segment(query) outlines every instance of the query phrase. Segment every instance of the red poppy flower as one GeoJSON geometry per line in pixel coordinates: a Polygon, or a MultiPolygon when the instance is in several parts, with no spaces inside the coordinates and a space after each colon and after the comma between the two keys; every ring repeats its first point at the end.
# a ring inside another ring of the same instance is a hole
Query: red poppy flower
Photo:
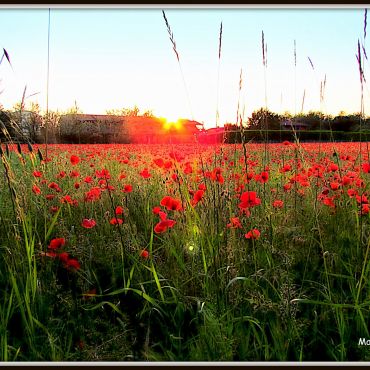
{"type": "Polygon", "coordinates": [[[68,195],[66,195],[60,199],[60,202],[63,203],[67,203],[73,205],[75,204],[75,201],[68,195]]]}
{"type": "Polygon", "coordinates": [[[370,163],[363,163],[362,165],[362,169],[364,173],[370,173],[370,163]]]}
{"type": "Polygon", "coordinates": [[[176,199],[169,196],[166,196],[161,200],[160,205],[161,205],[165,207],[169,210],[182,210],[181,200],[176,199]]]}
{"type": "Polygon", "coordinates": [[[182,161],[184,158],[181,154],[174,152],[170,152],[169,155],[172,159],[178,162],[182,161]]]}
{"type": "Polygon", "coordinates": [[[163,167],[164,165],[164,160],[160,158],[156,159],[153,161],[158,167],[163,167]]]}
{"type": "Polygon", "coordinates": [[[361,213],[362,215],[366,215],[369,214],[370,208],[369,209],[369,204],[363,204],[362,206],[361,213]]]}
{"type": "Polygon", "coordinates": [[[80,173],[78,171],[74,170],[73,169],[70,173],[70,177],[72,178],[76,178],[80,176],[80,173]]]}
{"type": "Polygon", "coordinates": [[[257,229],[252,229],[252,230],[245,234],[245,238],[248,239],[259,239],[260,235],[260,231],[257,229]]]}
{"type": "Polygon", "coordinates": [[[63,252],[59,254],[58,257],[61,261],[65,263],[65,261],[66,263],[69,257],[69,254],[67,252],[63,252]]]}
{"type": "Polygon", "coordinates": [[[33,185],[32,189],[33,193],[37,195],[41,194],[41,190],[40,189],[37,185],[33,185]]]}
{"type": "Polygon", "coordinates": [[[281,168],[280,172],[284,172],[283,173],[291,171],[292,167],[290,166],[292,165],[286,164],[281,168]]]}
{"type": "Polygon", "coordinates": [[[323,203],[327,206],[332,207],[330,208],[335,208],[334,198],[335,200],[334,196],[332,197],[326,197],[323,199],[323,203]]]}
{"type": "Polygon", "coordinates": [[[355,197],[358,193],[355,189],[350,188],[350,189],[347,190],[347,193],[351,199],[352,198],[355,197]]]}
{"type": "Polygon", "coordinates": [[[119,218],[113,217],[115,218],[113,218],[109,221],[111,225],[121,225],[123,222],[123,220],[119,218]]]}
{"type": "Polygon", "coordinates": [[[64,178],[66,176],[66,172],[65,171],[62,171],[55,177],[60,178],[64,178]]]}
{"type": "Polygon", "coordinates": [[[191,201],[191,205],[194,206],[200,201],[201,201],[203,196],[204,192],[203,190],[197,190],[194,195],[192,200],[191,201]]]}
{"type": "Polygon", "coordinates": [[[254,175],[254,173],[253,172],[249,172],[248,174],[247,172],[247,179],[248,181],[253,179],[254,175]]]}
{"type": "Polygon", "coordinates": [[[153,208],[152,211],[154,214],[158,214],[161,210],[161,208],[157,206],[153,208]]]}
{"type": "Polygon", "coordinates": [[[331,182],[330,185],[331,189],[334,190],[334,191],[339,189],[340,185],[338,182],[331,182]]]}
{"type": "Polygon", "coordinates": [[[273,203],[273,207],[276,208],[283,208],[284,202],[281,200],[275,200],[273,203]]]}
{"type": "Polygon", "coordinates": [[[118,215],[122,215],[123,213],[123,207],[119,206],[117,206],[115,210],[115,214],[118,215]]]}
{"type": "Polygon", "coordinates": [[[166,231],[169,228],[173,227],[176,223],[176,221],[168,219],[166,219],[161,221],[155,225],[154,230],[157,233],[162,233],[166,231]]]}
{"type": "Polygon", "coordinates": [[[356,179],[355,183],[357,187],[362,188],[366,187],[366,185],[364,181],[362,179],[358,178],[359,179],[356,179]]]}
{"type": "Polygon", "coordinates": [[[266,183],[268,181],[269,175],[267,171],[263,171],[260,175],[260,180],[258,180],[262,183],[266,183]]]}
{"type": "Polygon", "coordinates": [[[80,264],[77,259],[73,258],[69,259],[65,262],[65,264],[66,268],[74,270],[79,270],[80,268],[80,264]]]}
{"type": "Polygon", "coordinates": [[[172,167],[172,162],[170,161],[166,161],[164,164],[164,168],[167,169],[168,169],[172,167]]]}
{"type": "Polygon", "coordinates": [[[247,208],[256,206],[260,204],[261,204],[261,199],[257,197],[257,193],[253,191],[247,191],[242,194],[240,198],[241,202],[239,205],[239,208],[247,208]]]}
{"type": "Polygon", "coordinates": [[[93,219],[83,219],[81,226],[85,228],[92,228],[96,226],[96,221],[93,219]]]}
{"type": "Polygon", "coordinates": [[[149,256],[149,252],[145,249],[141,251],[140,255],[142,258],[147,259],[149,256]]]}
{"type": "Polygon", "coordinates": [[[50,158],[46,158],[40,162],[42,163],[42,164],[51,162],[53,160],[50,158]]]}
{"type": "Polygon", "coordinates": [[[159,211],[158,214],[161,220],[163,221],[167,219],[167,214],[165,212],[161,211],[159,211]]]}
{"type": "Polygon", "coordinates": [[[65,244],[65,239],[63,238],[55,238],[51,240],[49,245],[48,248],[51,249],[55,250],[60,248],[64,246],[65,244]]]}
{"type": "Polygon", "coordinates": [[[239,218],[237,217],[231,217],[230,220],[231,222],[228,224],[227,225],[228,228],[236,229],[237,228],[242,228],[242,225],[239,218]]]}
{"type": "Polygon", "coordinates": [[[151,175],[146,167],[144,170],[140,172],[140,175],[144,178],[146,179],[151,177],[151,175]]]}
{"type": "Polygon", "coordinates": [[[110,176],[111,178],[109,171],[107,169],[103,169],[101,170],[96,170],[95,173],[97,178],[110,179],[110,176]]]}
{"type": "Polygon", "coordinates": [[[338,165],[337,165],[333,163],[331,163],[328,168],[328,169],[330,172],[334,172],[338,170],[339,169],[338,165]]]}
{"type": "Polygon", "coordinates": [[[85,200],[86,202],[90,201],[94,201],[99,199],[101,195],[101,189],[97,187],[93,187],[95,188],[90,189],[90,191],[86,192],[85,195],[85,200]]]}
{"type": "Polygon", "coordinates": [[[180,181],[179,180],[179,178],[177,174],[175,173],[174,172],[171,176],[171,179],[176,182],[180,181]]]}
{"type": "Polygon", "coordinates": [[[366,195],[364,194],[363,193],[360,197],[360,195],[356,195],[356,199],[358,204],[368,204],[368,199],[366,195]]]}
{"type": "Polygon", "coordinates": [[[224,179],[221,172],[221,168],[215,168],[212,172],[210,178],[215,181],[222,184],[223,182],[224,184],[224,179]]]}
{"type": "Polygon", "coordinates": [[[344,186],[348,185],[352,182],[351,178],[347,176],[343,176],[342,181],[342,185],[344,186]]]}
{"type": "Polygon", "coordinates": [[[200,183],[202,184],[199,184],[198,189],[201,190],[205,191],[206,189],[206,185],[204,183],[200,183]]]}
{"type": "Polygon", "coordinates": [[[58,192],[62,191],[61,190],[61,189],[57,183],[53,182],[52,182],[47,186],[51,189],[53,189],[57,191],[58,192]]]}
{"type": "Polygon", "coordinates": [[[78,156],[74,155],[73,154],[70,158],[70,161],[72,165],[76,165],[80,162],[80,158],[78,156]]]}
{"type": "Polygon", "coordinates": [[[133,187],[132,186],[128,184],[129,185],[125,185],[123,191],[123,192],[128,193],[132,192],[133,187]]]}
{"type": "Polygon", "coordinates": [[[329,193],[329,189],[328,188],[324,189],[321,193],[323,195],[328,195],[329,193]]]}
{"type": "Polygon", "coordinates": [[[38,178],[42,177],[42,172],[38,171],[34,170],[36,171],[33,171],[33,175],[34,177],[38,177],[38,178]]]}
{"type": "Polygon", "coordinates": [[[99,184],[100,188],[105,189],[107,186],[107,181],[104,179],[102,179],[98,181],[98,186],[99,184]]]}
{"type": "Polygon", "coordinates": [[[186,163],[184,170],[185,175],[186,174],[189,174],[193,172],[193,168],[191,167],[190,163],[186,163]]]}
{"type": "Polygon", "coordinates": [[[58,212],[59,208],[60,207],[54,206],[53,205],[50,209],[50,212],[54,213],[58,212]]]}

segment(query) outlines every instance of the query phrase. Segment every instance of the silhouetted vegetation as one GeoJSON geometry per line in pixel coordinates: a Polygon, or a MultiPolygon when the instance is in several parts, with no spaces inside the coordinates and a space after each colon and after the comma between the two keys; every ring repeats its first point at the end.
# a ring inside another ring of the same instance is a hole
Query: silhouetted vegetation
{"type": "Polygon", "coordinates": [[[287,113],[282,115],[272,112],[264,108],[262,108],[253,112],[249,118],[242,125],[230,124],[225,125],[225,143],[240,143],[242,140],[241,132],[243,132],[244,141],[252,141],[262,142],[267,140],[272,141],[293,140],[297,138],[301,141],[362,141],[369,140],[370,136],[370,118],[361,116],[360,112],[346,115],[342,112],[340,115],[334,116],[326,115],[321,112],[312,111],[304,114],[302,113],[292,116],[287,113]]]}
{"type": "MultiPolygon", "coordinates": [[[[89,120],[81,118],[81,111],[76,105],[66,112],[50,111],[46,114],[41,113],[36,104],[25,110],[16,110],[12,112],[0,111],[0,138],[3,142],[11,139],[19,142],[48,143],[128,143],[133,142],[128,134],[124,117],[138,119],[143,118],[143,125],[150,125],[148,118],[156,119],[150,111],[140,112],[138,107],[111,110],[105,115],[99,115],[100,119],[89,120]],[[9,138],[6,137],[5,132],[9,132],[9,138]],[[119,130],[117,126],[122,126],[119,130]]],[[[207,138],[228,143],[241,143],[244,137],[244,141],[268,142],[275,142],[285,140],[293,140],[297,138],[301,141],[365,141],[370,137],[370,118],[361,116],[361,113],[344,114],[344,112],[336,116],[325,115],[321,112],[314,111],[292,115],[288,113],[280,114],[275,113],[265,108],[260,108],[252,113],[250,117],[241,124],[231,123],[224,124],[224,130],[214,128],[207,130],[199,131],[198,142],[208,142],[207,138]]]]}

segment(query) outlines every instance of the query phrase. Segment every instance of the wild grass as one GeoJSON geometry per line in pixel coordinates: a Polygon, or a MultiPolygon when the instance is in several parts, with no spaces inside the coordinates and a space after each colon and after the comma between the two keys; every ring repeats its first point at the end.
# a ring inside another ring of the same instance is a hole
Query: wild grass
{"type": "MultiPolygon", "coordinates": [[[[5,361],[345,361],[369,361],[367,347],[358,346],[359,338],[369,338],[370,220],[368,207],[369,171],[361,166],[369,162],[369,152],[359,143],[327,143],[316,145],[294,143],[257,145],[246,141],[238,101],[237,120],[240,124],[242,144],[209,146],[194,145],[170,146],[98,145],[24,145],[1,142],[0,216],[0,360],[5,361]],[[161,202],[166,195],[178,199],[182,209],[166,209],[161,202]],[[176,222],[164,232],[157,232],[155,227],[162,219],[176,222]],[[242,198],[253,193],[261,200],[252,205],[241,206],[242,198]],[[94,188],[99,188],[99,196],[90,202],[85,195],[94,188]],[[54,256],[51,244],[58,238],[65,239],[54,256]],[[205,189],[196,205],[193,196],[197,189],[205,189]],[[62,250],[75,262],[69,266],[62,257],[62,250]],[[82,226],[85,219],[97,222],[92,228],[82,226]],[[155,162],[158,158],[169,164],[168,168],[155,162]],[[153,207],[160,207],[166,218],[154,211],[153,207]],[[127,184],[132,185],[132,192],[124,191],[127,184]],[[78,156],[79,162],[73,163],[71,155],[78,156]],[[140,174],[145,167],[151,176],[140,174]],[[116,212],[118,206],[123,208],[123,215],[116,212]],[[349,190],[357,191],[358,199],[349,190]]],[[[267,47],[262,31],[262,60],[264,69],[265,101],[267,107],[267,47]]],[[[165,23],[181,72],[180,57],[167,17],[163,11],[165,23]]],[[[360,46],[358,52],[361,87],[364,81],[360,46]]],[[[219,37],[219,63],[221,56],[222,22],[219,37]]],[[[320,99],[324,100],[325,81],[321,86],[320,99]]],[[[243,85],[240,73],[239,94],[243,85]]]]}
{"type": "MultiPolygon", "coordinates": [[[[111,175],[108,183],[116,189],[104,191],[101,200],[90,204],[84,202],[84,193],[93,185],[83,184],[76,190],[73,186],[74,180],[68,177],[57,179],[63,190],[58,199],[68,194],[80,203],[76,206],[49,201],[32,193],[33,168],[40,170],[45,165],[34,157],[34,168],[26,149],[22,148],[24,167],[14,147],[7,157],[4,150],[3,160],[11,163],[14,190],[2,191],[2,266],[1,285],[3,299],[1,309],[3,360],[190,360],[241,361],[367,360],[366,351],[358,346],[358,338],[367,336],[369,259],[368,216],[359,216],[357,204],[343,195],[334,211],[320,202],[315,207],[315,178],[303,197],[283,190],[282,185],[292,176],[278,172],[280,164],[273,161],[268,182],[263,184],[253,180],[248,184],[249,190],[265,195],[261,205],[251,208],[251,217],[239,216],[243,229],[225,227],[238,214],[238,206],[234,183],[228,176],[245,173],[244,152],[225,145],[215,158],[213,146],[206,154],[201,147],[204,166],[200,181],[205,183],[207,190],[202,202],[191,208],[188,190],[197,184],[196,173],[184,174],[184,162],[176,163],[180,183],[169,181],[172,171],[167,173],[153,166],[151,179],[141,179],[134,165],[120,165],[119,158],[130,156],[130,162],[146,166],[153,160],[153,151],[165,159],[170,148],[150,146],[152,153],[123,146],[109,147],[89,158],[98,148],[84,146],[50,147],[53,166],[49,166],[48,183],[68,167],[68,152],[78,153],[84,159],[78,166],[79,172],[85,176],[104,165],[111,175]],[[152,231],[158,219],[151,211],[169,191],[175,197],[183,197],[184,211],[167,211],[178,224],[161,235],[152,231]],[[44,255],[51,238],[65,237],[65,250],[79,260],[81,268],[76,271],[65,269],[61,263],[44,255]],[[124,224],[115,226],[109,224],[115,206],[124,204],[124,224]],[[222,163],[223,183],[204,176],[216,163],[222,163]],[[119,191],[121,170],[135,189],[126,195],[119,191]],[[261,231],[261,239],[248,240],[243,235],[255,227],[261,231]],[[83,218],[95,218],[97,226],[91,229],[81,228],[83,218]],[[284,200],[284,209],[276,209],[271,206],[276,196],[284,200]],[[14,203],[18,213],[14,219],[11,195],[17,194],[14,203]],[[50,204],[59,204],[59,212],[50,214],[50,204]],[[122,351],[114,344],[116,336],[124,344],[122,351]],[[147,260],[139,255],[144,248],[150,253],[147,260]],[[231,168],[227,165],[231,160],[235,163],[231,168]]],[[[299,163],[306,168],[312,164],[311,149],[273,146],[268,149],[279,157],[283,151],[292,164],[299,163]]],[[[261,161],[262,147],[248,144],[248,162],[261,161]]],[[[195,169],[200,155],[190,146],[182,148],[195,169]]],[[[44,183],[43,195],[49,191],[44,183]]],[[[342,168],[346,163],[339,159],[342,168]]]]}

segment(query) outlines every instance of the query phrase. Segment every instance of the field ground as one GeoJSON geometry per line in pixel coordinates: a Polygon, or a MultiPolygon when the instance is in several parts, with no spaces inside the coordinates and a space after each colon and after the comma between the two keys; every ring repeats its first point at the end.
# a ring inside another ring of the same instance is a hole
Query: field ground
{"type": "Polygon", "coordinates": [[[321,143],[299,144],[285,142],[277,144],[260,144],[204,146],[200,145],[51,145],[2,147],[0,187],[0,360],[5,361],[348,361],[370,361],[370,354],[366,345],[359,345],[360,338],[370,339],[370,270],[369,183],[370,169],[368,143],[321,143]]]}

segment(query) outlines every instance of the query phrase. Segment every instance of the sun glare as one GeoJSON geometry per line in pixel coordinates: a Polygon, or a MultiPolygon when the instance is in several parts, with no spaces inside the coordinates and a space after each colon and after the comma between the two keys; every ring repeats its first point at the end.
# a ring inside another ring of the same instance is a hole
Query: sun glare
{"type": "Polygon", "coordinates": [[[177,119],[163,118],[163,128],[167,131],[175,129],[176,130],[180,130],[182,126],[181,120],[179,119],[177,119]]]}

